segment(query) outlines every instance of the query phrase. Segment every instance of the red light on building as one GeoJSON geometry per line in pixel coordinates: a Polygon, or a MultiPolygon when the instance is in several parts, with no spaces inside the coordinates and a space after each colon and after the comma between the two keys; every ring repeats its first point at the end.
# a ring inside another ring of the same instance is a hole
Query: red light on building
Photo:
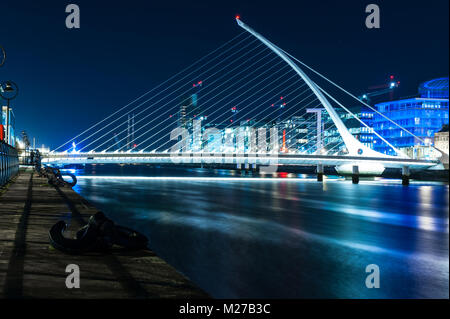
{"type": "Polygon", "coordinates": [[[395,78],[394,77],[392,74],[390,77],[391,80],[395,78]]]}
{"type": "Polygon", "coordinates": [[[232,123],[233,121],[231,118],[230,122],[232,123]]]}

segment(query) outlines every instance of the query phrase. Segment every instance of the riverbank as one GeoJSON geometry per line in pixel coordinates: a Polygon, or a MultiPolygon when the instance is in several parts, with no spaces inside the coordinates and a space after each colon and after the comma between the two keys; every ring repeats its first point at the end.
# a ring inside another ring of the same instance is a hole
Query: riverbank
{"type": "Polygon", "coordinates": [[[81,255],[68,255],[56,250],[50,246],[48,238],[48,229],[59,220],[65,220],[69,225],[67,236],[71,236],[93,214],[99,210],[70,188],[56,188],[48,185],[47,180],[39,177],[29,168],[21,171],[4,193],[0,195],[0,298],[207,298],[207,294],[195,286],[185,277],[150,250],[130,252],[115,248],[109,254],[93,253],[81,255]],[[67,276],[66,267],[71,264],[77,265],[80,270],[80,288],[68,289],[65,284],[67,276]]]}

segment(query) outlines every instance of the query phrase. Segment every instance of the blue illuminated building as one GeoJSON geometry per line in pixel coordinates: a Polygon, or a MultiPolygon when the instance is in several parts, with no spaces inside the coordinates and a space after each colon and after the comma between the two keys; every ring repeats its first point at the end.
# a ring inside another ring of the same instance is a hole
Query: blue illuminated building
{"type": "MultiPolygon", "coordinates": [[[[424,147],[428,145],[433,145],[434,141],[434,134],[440,130],[444,125],[449,123],[449,78],[445,77],[431,80],[423,83],[419,86],[419,91],[420,97],[380,103],[375,105],[378,111],[415,135],[423,140],[423,142],[412,136],[379,114],[375,113],[373,120],[373,129],[395,147],[403,150],[406,154],[415,158],[428,156],[424,151],[424,147]]],[[[378,138],[374,138],[373,148],[377,151],[387,154],[394,155],[393,150],[385,143],[378,138]]]]}

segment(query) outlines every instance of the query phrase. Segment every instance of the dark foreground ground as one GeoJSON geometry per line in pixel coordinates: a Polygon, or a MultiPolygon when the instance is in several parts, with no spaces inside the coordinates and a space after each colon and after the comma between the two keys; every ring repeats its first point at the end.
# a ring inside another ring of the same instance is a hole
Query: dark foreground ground
{"type": "Polygon", "coordinates": [[[208,296],[150,250],[133,252],[124,251],[118,248],[107,254],[93,253],[82,255],[67,255],[52,248],[49,244],[48,231],[53,224],[62,219],[69,224],[69,235],[98,210],[71,189],[67,188],[56,188],[48,185],[46,179],[37,177],[31,170],[21,172],[0,194],[0,298],[203,298],[208,296]],[[68,274],[65,267],[70,264],[77,264],[80,270],[80,289],[68,289],[65,284],[68,274]]]}

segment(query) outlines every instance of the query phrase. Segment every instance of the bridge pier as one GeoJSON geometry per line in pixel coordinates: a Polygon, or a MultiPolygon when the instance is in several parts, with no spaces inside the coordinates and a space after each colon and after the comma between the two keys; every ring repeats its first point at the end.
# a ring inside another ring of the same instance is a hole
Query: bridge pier
{"type": "Polygon", "coordinates": [[[323,180],[324,171],[323,164],[318,164],[317,167],[317,180],[318,182],[322,182],[323,180]]]}
{"type": "Polygon", "coordinates": [[[244,167],[244,175],[249,175],[250,164],[247,162],[245,162],[244,167]]]}
{"type": "Polygon", "coordinates": [[[402,185],[404,186],[408,186],[410,182],[409,181],[410,174],[410,170],[409,166],[403,166],[402,169],[402,185]]]}
{"type": "Polygon", "coordinates": [[[249,164],[249,169],[248,167],[249,172],[251,172],[253,176],[253,173],[257,173],[256,172],[256,164],[249,164]]]}
{"type": "Polygon", "coordinates": [[[248,170],[248,163],[244,164],[246,163],[239,163],[241,164],[237,164],[237,170],[239,170],[241,174],[241,175],[245,175],[246,174],[246,170],[248,170]]]}
{"type": "Polygon", "coordinates": [[[354,184],[358,184],[359,182],[359,167],[356,165],[355,164],[352,168],[352,183],[354,184]]]}

